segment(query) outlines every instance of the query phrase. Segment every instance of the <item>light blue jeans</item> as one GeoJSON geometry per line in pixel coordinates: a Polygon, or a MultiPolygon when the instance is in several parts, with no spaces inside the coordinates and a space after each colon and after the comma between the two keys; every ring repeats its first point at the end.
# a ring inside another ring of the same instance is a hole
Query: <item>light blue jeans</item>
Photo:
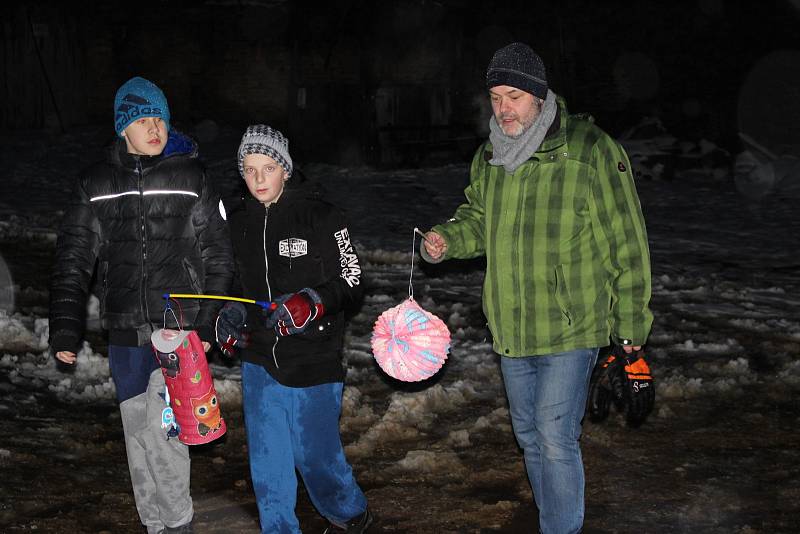
{"type": "Polygon", "coordinates": [[[263,534],[297,534],[301,532],[295,513],[297,482],[295,470],[299,471],[313,504],[322,515],[335,524],[342,524],[366,511],[367,499],[355,480],[342,448],[339,430],[343,384],[338,382],[308,387],[294,388],[281,385],[260,365],[242,362],[243,403],[251,473],[263,534]]]}
{"type": "Polygon", "coordinates": [[[581,531],[584,518],[584,473],[581,453],[578,441],[581,433],[581,423],[585,410],[589,380],[598,355],[598,347],[546,355],[523,357],[501,357],[501,365],[514,433],[523,453],[528,476],[539,512],[539,526],[541,534],[573,534],[581,531]]]}

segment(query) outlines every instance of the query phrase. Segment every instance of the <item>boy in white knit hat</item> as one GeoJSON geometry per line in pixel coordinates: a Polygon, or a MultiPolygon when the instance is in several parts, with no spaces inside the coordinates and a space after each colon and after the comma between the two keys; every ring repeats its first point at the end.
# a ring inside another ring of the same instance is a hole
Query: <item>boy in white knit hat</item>
{"type": "Polygon", "coordinates": [[[238,168],[251,194],[230,211],[229,222],[242,295],[276,303],[276,309],[266,313],[256,306],[248,307],[235,301],[225,305],[217,320],[217,341],[224,353],[232,354],[234,347],[242,348],[243,402],[251,472],[263,533],[300,533],[295,511],[297,484],[295,469],[299,471],[314,506],[331,524],[326,532],[363,533],[372,521],[365,497],[344,454],[339,433],[339,421],[345,372],[341,358],[344,332],[344,309],[360,299],[362,291],[360,262],[351,241],[343,213],[320,196],[294,169],[286,138],[278,131],[266,125],[253,125],[245,130],[238,153],[238,168]]]}

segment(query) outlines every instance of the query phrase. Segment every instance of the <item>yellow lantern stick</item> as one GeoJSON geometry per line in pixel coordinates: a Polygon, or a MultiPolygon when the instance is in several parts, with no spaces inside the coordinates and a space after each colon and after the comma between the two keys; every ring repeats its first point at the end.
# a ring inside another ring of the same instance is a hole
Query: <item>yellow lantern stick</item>
{"type": "Polygon", "coordinates": [[[234,301],[259,305],[266,310],[274,311],[277,307],[277,303],[266,301],[261,301],[236,297],[217,295],[193,294],[186,294],[164,293],[162,297],[166,299],[173,298],[211,299],[233,301],[234,301]]]}

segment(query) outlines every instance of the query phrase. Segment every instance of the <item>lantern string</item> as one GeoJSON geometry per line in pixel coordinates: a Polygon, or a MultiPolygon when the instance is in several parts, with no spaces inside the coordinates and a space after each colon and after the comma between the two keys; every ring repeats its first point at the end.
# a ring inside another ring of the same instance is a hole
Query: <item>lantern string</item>
{"type": "Polygon", "coordinates": [[[412,282],[413,278],[414,260],[416,249],[416,234],[420,232],[419,228],[415,227],[412,233],[411,265],[409,280],[409,285],[408,290],[409,298],[413,300],[413,286],[412,282]]]}
{"type": "Polygon", "coordinates": [[[171,298],[166,300],[164,313],[163,320],[163,328],[166,329],[167,327],[167,314],[171,313],[177,325],[178,329],[182,331],[183,317],[182,308],[180,304],[177,300],[171,298]],[[180,315],[180,319],[176,315],[174,310],[170,304],[170,300],[176,303],[178,307],[180,315]]]}

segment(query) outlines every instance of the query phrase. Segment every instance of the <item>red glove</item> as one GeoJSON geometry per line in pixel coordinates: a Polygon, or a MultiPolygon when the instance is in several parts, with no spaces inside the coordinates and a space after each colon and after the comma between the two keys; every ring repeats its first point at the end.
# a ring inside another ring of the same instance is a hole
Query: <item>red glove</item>
{"type": "Polygon", "coordinates": [[[303,332],[310,322],[324,315],[324,308],[319,295],[316,291],[310,288],[304,288],[296,293],[286,294],[275,299],[276,308],[269,316],[266,321],[267,328],[275,327],[277,332],[281,336],[293,335],[303,332]]]}

